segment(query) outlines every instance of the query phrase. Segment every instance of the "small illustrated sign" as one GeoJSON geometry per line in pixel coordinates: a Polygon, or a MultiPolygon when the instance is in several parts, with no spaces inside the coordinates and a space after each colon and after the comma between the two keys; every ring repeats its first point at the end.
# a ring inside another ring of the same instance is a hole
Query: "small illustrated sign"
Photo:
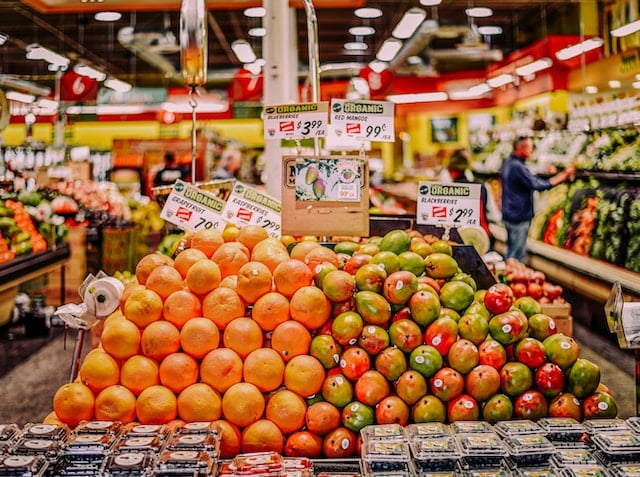
{"type": "Polygon", "coordinates": [[[281,237],[281,205],[280,201],[254,188],[240,182],[236,182],[223,211],[222,215],[227,221],[239,226],[243,226],[249,224],[263,226],[271,237],[281,237]]]}
{"type": "Polygon", "coordinates": [[[293,181],[295,185],[295,201],[316,201],[359,202],[362,185],[362,161],[351,158],[344,159],[332,157],[319,160],[315,158],[301,158],[295,161],[295,168],[288,177],[288,181],[293,181]]]}
{"type": "Polygon", "coordinates": [[[267,139],[293,139],[316,138],[326,136],[328,120],[328,102],[321,102],[319,103],[305,103],[265,106],[263,110],[264,136],[267,139]]]}
{"type": "Polygon", "coordinates": [[[333,129],[338,136],[347,136],[368,141],[389,142],[395,142],[394,121],[394,106],[393,102],[376,101],[332,99],[330,121],[333,129]]]}
{"type": "Polygon", "coordinates": [[[222,231],[225,227],[226,223],[221,214],[225,205],[224,201],[212,194],[202,190],[181,180],[177,180],[174,185],[167,199],[161,212],[161,218],[188,231],[195,232],[202,229],[210,229],[222,231]]]}
{"type": "Polygon", "coordinates": [[[480,226],[481,185],[472,183],[419,182],[418,187],[417,209],[416,218],[418,224],[461,227],[466,226],[480,226]]]}

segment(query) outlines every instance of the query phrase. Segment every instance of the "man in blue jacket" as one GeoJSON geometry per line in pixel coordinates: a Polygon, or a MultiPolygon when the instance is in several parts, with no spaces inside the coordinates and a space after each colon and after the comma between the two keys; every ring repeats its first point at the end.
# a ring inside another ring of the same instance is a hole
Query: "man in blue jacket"
{"type": "Polygon", "coordinates": [[[505,258],[514,258],[524,264],[526,256],[526,244],[531,221],[534,215],[534,191],[543,191],[573,178],[575,174],[575,166],[570,166],[549,178],[542,178],[535,175],[527,168],[525,162],[531,157],[534,147],[532,138],[521,136],[514,141],[512,153],[503,164],[499,173],[502,189],[502,215],[507,234],[507,238],[505,258]]]}

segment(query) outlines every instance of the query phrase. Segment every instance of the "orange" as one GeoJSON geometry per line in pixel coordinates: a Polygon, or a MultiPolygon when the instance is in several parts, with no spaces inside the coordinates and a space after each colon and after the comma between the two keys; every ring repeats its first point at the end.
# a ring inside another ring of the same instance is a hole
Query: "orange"
{"type": "Polygon", "coordinates": [[[321,247],[321,244],[316,241],[301,241],[292,247],[290,254],[290,258],[298,260],[303,261],[307,253],[314,248],[321,247]]]}
{"type": "Polygon", "coordinates": [[[166,387],[161,385],[154,385],[144,390],[138,397],[136,403],[136,410],[137,420],[142,424],[166,424],[173,420],[177,417],[177,399],[174,393],[166,387]]]}
{"type": "Polygon", "coordinates": [[[118,363],[110,354],[98,349],[95,349],[88,352],[79,369],[79,373],[80,381],[91,389],[94,394],[107,387],[118,383],[120,378],[120,369],[118,363]]]}
{"type": "Polygon", "coordinates": [[[271,331],[281,323],[290,320],[289,301],[283,294],[276,292],[269,292],[259,298],[254,304],[251,310],[251,317],[258,323],[262,330],[267,331],[271,331]]]}
{"type": "Polygon", "coordinates": [[[256,245],[252,251],[251,256],[251,260],[265,264],[272,273],[278,264],[282,262],[290,259],[289,255],[285,247],[277,238],[269,237],[256,245]]]}
{"type": "Polygon", "coordinates": [[[164,300],[173,292],[184,289],[185,285],[182,277],[178,271],[173,266],[167,265],[159,265],[150,272],[145,284],[147,288],[156,292],[164,300]]]}
{"type": "Polygon", "coordinates": [[[163,305],[163,300],[157,293],[150,289],[145,288],[143,289],[133,290],[129,295],[124,304],[123,312],[126,318],[134,323],[141,329],[145,328],[150,323],[158,320],[162,317],[163,305]]]}
{"type": "Polygon", "coordinates": [[[223,419],[214,421],[219,430],[220,442],[219,457],[223,459],[231,459],[241,452],[241,433],[238,427],[223,419]]]}
{"type": "Polygon", "coordinates": [[[305,255],[303,260],[313,272],[316,268],[316,267],[324,262],[329,262],[339,268],[339,262],[337,254],[332,250],[327,247],[321,246],[313,248],[305,255]]]}
{"type": "Polygon", "coordinates": [[[51,411],[50,413],[45,416],[42,422],[44,424],[50,425],[63,426],[67,424],[60,420],[55,412],[56,411],[51,411]]]}
{"type": "Polygon", "coordinates": [[[100,420],[119,421],[126,424],[135,420],[136,416],[136,397],[130,390],[123,386],[116,384],[103,389],[95,398],[95,419],[100,420]]]}
{"type": "Polygon", "coordinates": [[[175,257],[174,262],[174,266],[178,271],[184,279],[186,276],[187,272],[192,265],[199,260],[208,257],[204,252],[197,248],[190,247],[183,250],[175,257]]]}
{"type": "Polygon", "coordinates": [[[161,384],[176,393],[180,392],[188,386],[197,382],[199,375],[199,366],[197,361],[192,357],[185,353],[177,352],[169,355],[162,360],[159,367],[159,376],[161,384]]]}
{"type": "Polygon", "coordinates": [[[243,359],[252,351],[261,347],[263,343],[263,334],[259,325],[251,318],[240,317],[234,319],[228,323],[223,332],[223,340],[224,346],[233,350],[243,359]]]}
{"type": "Polygon", "coordinates": [[[149,274],[156,268],[161,265],[173,265],[173,258],[158,252],[154,252],[144,256],[139,260],[135,268],[135,272],[136,278],[139,284],[146,284],[149,274]]]}
{"type": "Polygon", "coordinates": [[[189,269],[186,276],[185,282],[190,291],[198,295],[203,295],[218,287],[221,280],[221,274],[220,269],[217,263],[207,258],[204,258],[193,264],[189,269]]]}
{"type": "Polygon", "coordinates": [[[210,319],[201,317],[192,318],[186,322],[180,331],[180,339],[182,350],[186,353],[198,359],[202,358],[212,350],[218,347],[220,340],[220,333],[215,323],[210,319]]]}
{"type": "Polygon", "coordinates": [[[237,275],[228,275],[222,279],[219,285],[219,287],[224,287],[233,289],[235,291],[237,287],[237,275]]]}
{"type": "Polygon", "coordinates": [[[240,267],[249,261],[250,253],[246,246],[237,242],[227,242],[219,247],[210,258],[217,263],[220,269],[221,275],[223,278],[229,275],[236,275],[240,267]]]}
{"type": "Polygon", "coordinates": [[[165,320],[173,324],[179,329],[191,318],[202,316],[202,307],[200,299],[195,294],[188,290],[181,289],[173,292],[165,299],[163,309],[163,316],[165,320]]]}
{"type": "Polygon", "coordinates": [[[211,385],[213,389],[221,393],[225,392],[231,385],[241,382],[243,375],[243,362],[239,355],[231,349],[227,348],[218,348],[208,353],[202,360],[200,364],[200,375],[201,381],[211,385]]]}
{"type": "Polygon", "coordinates": [[[204,253],[209,259],[215,251],[225,242],[222,234],[220,231],[209,229],[200,229],[192,235],[190,242],[190,247],[198,250],[204,253]]]}
{"type": "Polygon", "coordinates": [[[292,358],[285,366],[284,383],[286,388],[297,393],[303,397],[308,397],[317,393],[321,390],[325,375],[325,370],[322,364],[316,358],[309,355],[299,355],[292,358]]]}
{"type": "Polygon", "coordinates": [[[150,324],[142,332],[140,349],[144,355],[157,361],[160,361],[170,354],[176,352],[180,349],[180,332],[176,326],[167,321],[162,320],[150,324]]]}
{"type": "Polygon", "coordinates": [[[243,453],[270,452],[281,454],[284,446],[284,437],[278,427],[272,422],[266,419],[261,419],[245,427],[242,432],[242,436],[241,449],[243,453]]]}
{"type": "Polygon", "coordinates": [[[278,352],[271,348],[258,348],[248,354],[244,360],[243,369],[243,380],[255,385],[263,392],[267,392],[275,390],[282,384],[285,364],[278,352]]]}
{"type": "Polygon", "coordinates": [[[129,389],[133,394],[137,396],[145,389],[153,385],[159,384],[159,367],[156,361],[148,357],[140,355],[134,355],[125,361],[122,365],[120,371],[120,384],[129,389]]]}
{"type": "Polygon", "coordinates": [[[308,329],[304,327],[301,323],[291,320],[282,323],[273,330],[271,337],[271,347],[278,352],[284,361],[288,362],[295,356],[309,353],[310,344],[312,339],[311,335],[308,329]]]}
{"type": "Polygon", "coordinates": [[[305,425],[305,417],[307,406],[303,398],[291,390],[283,389],[274,393],[267,401],[265,411],[265,418],[276,424],[283,434],[289,434],[299,430],[305,425]]]}
{"type": "Polygon", "coordinates": [[[318,435],[323,436],[327,434],[341,425],[341,412],[337,407],[330,403],[325,401],[321,401],[312,404],[308,407],[305,418],[306,427],[311,432],[318,435]]]}
{"type": "Polygon", "coordinates": [[[315,434],[309,431],[298,431],[293,433],[286,438],[284,450],[284,455],[288,457],[299,457],[316,458],[321,456],[323,440],[321,436],[315,434]]]}
{"type": "Polygon", "coordinates": [[[304,325],[308,330],[314,330],[322,326],[331,317],[332,306],[331,302],[320,288],[313,286],[305,286],[296,291],[290,300],[290,311],[292,319],[297,321],[304,325]]]}
{"type": "Polygon", "coordinates": [[[261,241],[269,237],[268,233],[265,228],[257,225],[249,224],[240,228],[236,236],[236,241],[241,243],[245,245],[249,250],[253,250],[254,246],[261,241]]]}
{"type": "Polygon", "coordinates": [[[70,426],[75,427],[80,421],[93,419],[94,413],[94,406],[95,400],[94,395],[89,387],[79,382],[63,384],[56,392],[53,398],[53,409],[59,419],[70,426]]]}
{"type": "Polygon", "coordinates": [[[236,318],[241,317],[245,315],[245,305],[239,295],[233,289],[220,287],[207,294],[202,301],[202,316],[212,320],[217,326],[219,330],[223,330],[229,322],[236,318]]]}
{"type": "Polygon", "coordinates": [[[206,421],[218,420],[221,416],[221,398],[219,394],[208,385],[204,383],[194,383],[181,391],[177,398],[177,404],[178,414],[180,418],[187,422],[206,421]]]}
{"type": "Polygon", "coordinates": [[[119,360],[123,360],[138,353],[140,348],[141,336],[141,332],[137,325],[126,319],[122,320],[115,320],[105,323],[101,336],[101,344],[103,349],[113,357],[119,360]]]}
{"type": "Polygon", "coordinates": [[[246,304],[254,304],[258,298],[268,292],[272,290],[272,274],[267,266],[259,262],[250,261],[241,266],[237,273],[238,279],[236,291],[246,304]]]}
{"type": "Polygon", "coordinates": [[[258,420],[262,417],[265,407],[265,402],[264,397],[260,390],[254,385],[250,383],[241,382],[231,385],[224,393],[222,399],[222,412],[226,420],[240,427],[244,427],[258,420]]]}
{"type": "Polygon", "coordinates": [[[120,298],[119,309],[115,313],[119,311],[123,313],[124,311],[124,306],[128,297],[132,293],[137,290],[143,290],[147,288],[142,284],[137,283],[137,281],[129,281],[125,286],[120,298]]]}
{"type": "Polygon", "coordinates": [[[278,264],[273,272],[274,283],[277,291],[289,298],[301,287],[311,285],[313,280],[313,274],[306,264],[300,260],[293,259],[289,259],[278,264]]]}

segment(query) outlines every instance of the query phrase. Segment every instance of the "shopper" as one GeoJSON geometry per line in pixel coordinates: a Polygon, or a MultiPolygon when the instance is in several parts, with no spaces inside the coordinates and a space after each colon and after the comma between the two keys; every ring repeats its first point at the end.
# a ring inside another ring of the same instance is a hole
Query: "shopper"
{"type": "Polygon", "coordinates": [[[187,180],[187,175],[184,169],[176,164],[175,155],[171,152],[166,152],[164,156],[164,167],[155,174],[153,185],[155,187],[174,184],[176,180],[180,179],[183,180],[187,180]]]}
{"type": "Polygon", "coordinates": [[[543,191],[568,180],[572,180],[575,174],[575,166],[571,165],[549,178],[542,178],[535,175],[528,169],[525,163],[531,156],[534,149],[533,141],[531,137],[520,136],[514,141],[512,153],[503,164],[499,173],[502,189],[502,212],[503,220],[507,233],[507,238],[505,258],[514,258],[524,263],[526,256],[526,245],[531,221],[534,215],[534,191],[543,191]]]}
{"type": "MultiPolygon", "coordinates": [[[[470,159],[470,153],[465,149],[456,149],[446,161],[447,170],[453,182],[469,183],[474,182],[472,179],[472,174],[469,169],[470,159]]],[[[495,239],[489,227],[489,222],[499,222],[501,219],[500,214],[485,185],[481,183],[481,206],[479,210],[480,216],[480,226],[488,235],[490,242],[490,248],[493,249],[495,239]]]]}
{"type": "Polygon", "coordinates": [[[231,179],[236,178],[242,163],[242,151],[236,147],[232,146],[227,146],[222,153],[219,166],[215,171],[214,176],[215,179],[231,179]]]}

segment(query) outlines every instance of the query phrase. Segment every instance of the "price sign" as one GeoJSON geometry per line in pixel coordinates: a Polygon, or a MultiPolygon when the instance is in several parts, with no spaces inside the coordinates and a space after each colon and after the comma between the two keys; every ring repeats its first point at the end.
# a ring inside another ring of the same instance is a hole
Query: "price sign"
{"type": "Polygon", "coordinates": [[[369,101],[360,100],[354,101],[339,99],[333,99],[331,103],[331,115],[330,119],[332,127],[338,136],[344,135],[370,141],[389,142],[395,142],[394,121],[394,106],[392,102],[369,101]]]}
{"type": "Polygon", "coordinates": [[[319,103],[309,103],[293,104],[269,106],[265,106],[263,110],[264,133],[265,139],[296,139],[322,137],[326,136],[326,132],[328,120],[328,103],[323,102],[319,103]]]}
{"type": "Polygon", "coordinates": [[[417,223],[441,226],[480,226],[481,185],[472,183],[451,183],[429,182],[419,182],[418,188],[417,209],[416,217],[417,223]]]}
{"type": "Polygon", "coordinates": [[[225,204],[225,202],[214,195],[201,190],[196,187],[181,180],[177,180],[174,185],[161,212],[161,218],[188,231],[195,232],[202,229],[224,230],[226,222],[221,215],[225,204]]]}
{"type": "Polygon", "coordinates": [[[281,205],[280,201],[249,186],[237,181],[228,199],[222,214],[226,220],[233,223],[238,226],[242,226],[250,224],[262,226],[268,232],[271,237],[281,237],[281,205]]]}

